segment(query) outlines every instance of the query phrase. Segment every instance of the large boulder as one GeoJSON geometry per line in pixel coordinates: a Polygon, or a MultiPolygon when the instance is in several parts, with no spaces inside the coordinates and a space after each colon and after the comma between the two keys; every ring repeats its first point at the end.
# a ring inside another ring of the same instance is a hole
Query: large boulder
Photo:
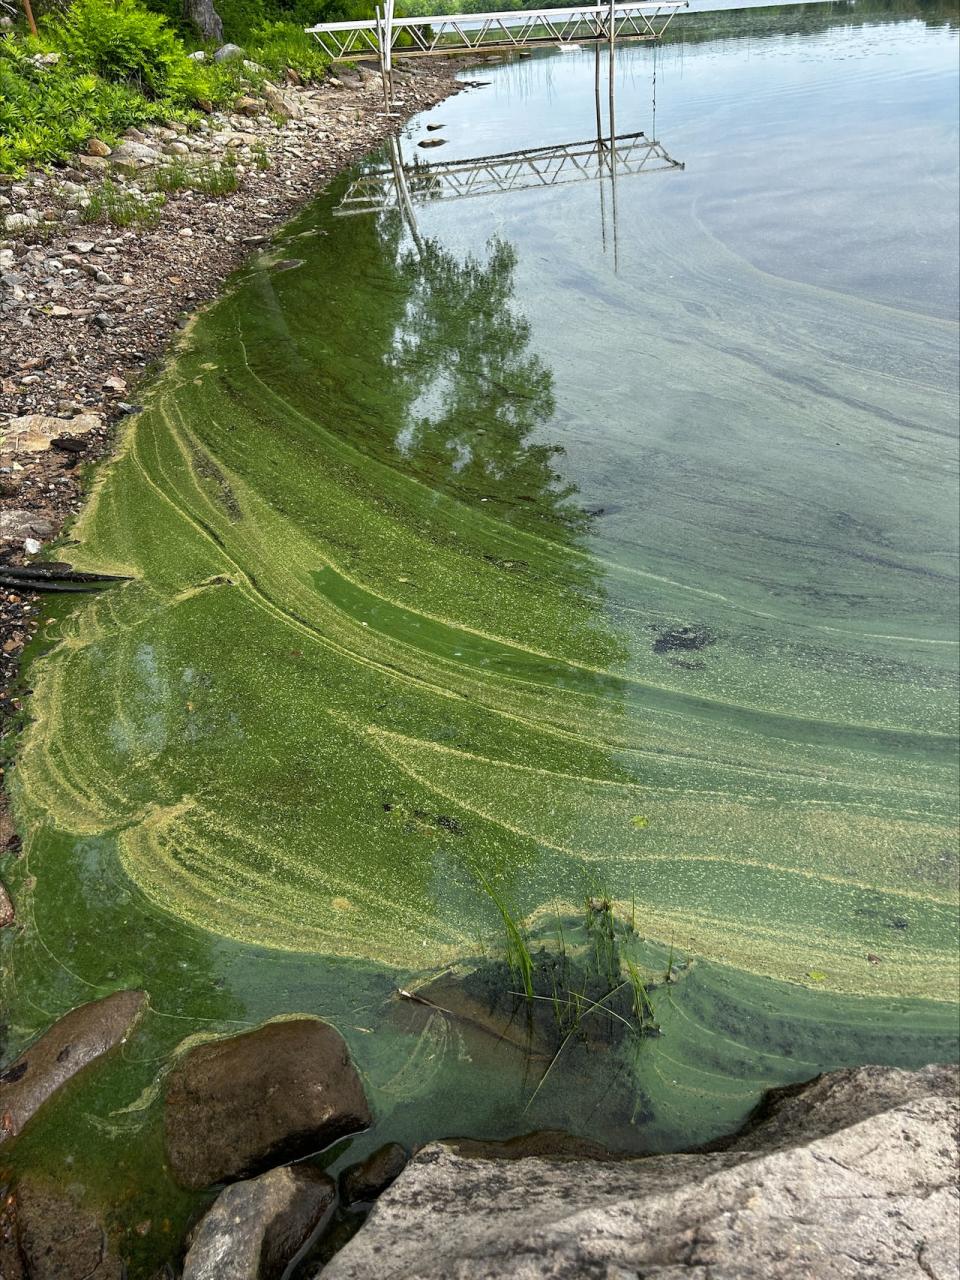
{"type": "Polygon", "coordinates": [[[187,1052],[172,1071],[167,1087],[164,1118],[167,1162],[176,1180],[186,1187],[199,1188],[218,1182],[246,1178],[276,1164],[310,1154],[347,1135],[366,1128],[372,1121],[363,1088],[342,1036],[332,1027],[312,1017],[273,1022],[239,1036],[203,1044],[187,1052]]]}
{"type": "Polygon", "coordinates": [[[323,1271],[323,1280],[543,1280],[644,1277],[677,1280],[956,1280],[960,1220],[957,1184],[957,1068],[930,1067],[916,1073],[875,1067],[834,1073],[804,1087],[772,1095],[753,1124],[721,1149],[691,1154],[603,1160],[544,1155],[523,1157],[472,1144],[432,1144],[421,1150],[377,1202],[365,1225],[323,1271]]]}
{"type": "Polygon", "coordinates": [[[146,1005],[146,994],[141,991],[125,990],[76,1008],[58,1021],[0,1074],[0,1142],[17,1134],[46,1100],[72,1077],[127,1038],[146,1005]]]}
{"type": "Polygon", "coordinates": [[[185,1261],[182,1280],[279,1280],[290,1261],[333,1210],[337,1199],[333,1180],[313,1167],[290,1166],[271,1170],[257,1178],[236,1183],[224,1190],[195,1229],[185,1261]]]}

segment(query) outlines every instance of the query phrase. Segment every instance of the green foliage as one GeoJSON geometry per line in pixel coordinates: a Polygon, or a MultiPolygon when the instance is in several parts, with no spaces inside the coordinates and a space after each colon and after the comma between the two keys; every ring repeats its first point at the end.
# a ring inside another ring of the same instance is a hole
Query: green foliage
{"type": "Polygon", "coordinates": [[[61,161],[83,148],[94,135],[111,144],[127,126],[176,119],[190,123],[198,119],[195,108],[199,103],[207,107],[231,101],[241,86],[241,69],[234,63],[218,64],[193,60],[163,17],[145,10],[133,0],[75,0],[69,9],[42,23],[40,39],[0,36],[0,173],[21,174],[28,165],[61,161]],[[43,66],[35,60],[36,55],[54,51],[62,56],[55,65],[43,66]]]}
{"type": "MultiPolygon", "coordinates": [[[[21,174],[27,166],[65,160],[96,135],[111,144],[130,125],[177,119],[193,124],[199,117],[196,110],[229,103],[257,77],[236,60],[222,63],[191,58],[175,24],[182,15],[180,0],[157,0],[146,7],[137,0],[77,0],[40,18],[40,38],[9,35],[0,37],[0,173],[21,174]],[[51,51],[61,55],[56,65],[39,65],[34,57],[51,51]]],[[[236,11],[230,38],[243,37],[250,58],[278,78],[291,66],[303,79],[319,79],[329,64],[314,40],[305,34],[302,26],[323,17],[324,4],[289,5],[231,0],[236,11]]],[[[206,176],[216,195],[236,188],[236,174],[225,170],[206,176]]],[[[222,7],[225,23],[230,12],[230,3],[222,7]]]]}
{"type": "Polygon", "coordinates": [[[186,49],[163,17],[142,8],[133,0],[75,0],[63,16],[54,18],[45,26],[45,33],[55,48],[65,54],[76,69],[94,73],[109,82],[130,84],[150,98],[163,98],[176,93],[192,76],[192,67],[186,49]]]}
{"type": "Polygon", "coordinates": [[[329,61],[314,38],[306,34],[301,25],[280,21],[262,21],[251,30],[247,44],[247,48],[251,58],[275,76],[281,77],[289,66],[305,79],[320,79],[325,74],[329,61]]]}
{"type": "Polygon", "coordinates": [[[494,903],[502,918],[506,933],[507,962],[511,971],[522,984],[525,995],[529,999],[534,998],[533,977],[533,961],[527,938],[521,923],[514,918],[497,892],[484,877],[477,875],[484,890],[494,903]]]}
{"type": "Polygon", "coordinates": [[[171,113],[168,104],[152,102],[128,84],[106,82],[92,72],[74,69],[65,59],[53,67],[41,68],[31,61],[30,45],[7,35],[0,38],[0,173],[20,173],[29,164],[62,160],[85,145],[92,136],[99,135],[109,142],[127,125],[163,119],[171,113]]]}
{"type": "MultiPolygon", "coordinates": [[[[224,25],[225,38],[239,43],[252,53],[256,29],[265,24],[279,24],[301,29],[319,22],[345,20],[356,17],[368,18],[373,16],[374,0],[217,0],[216,6],[224,25]]],[[[171,0],[151,0],[151,8],[165,7],[171,0]]]]}

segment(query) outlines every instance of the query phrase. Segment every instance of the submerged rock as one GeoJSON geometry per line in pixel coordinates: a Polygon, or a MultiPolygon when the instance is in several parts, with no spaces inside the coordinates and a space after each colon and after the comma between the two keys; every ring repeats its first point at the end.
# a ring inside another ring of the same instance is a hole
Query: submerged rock
{"type": "Polygon", "coordinates": [[[548,1156],[496,1159],[489,1145],[481,1159],[469,1144],[432,1144],[420,1151],[376,1204],[363,1228],[325,1268],[322,1280],[372,1280],[400,1275],[409,1280],[481,1276],[487,1280],[648,1276],[671,1280],[710,1276],[720,1280],[948,1280],[956,1275],[956,1251],[960,1220],[956,1182],[958,1068],[933,1066],[917,1072],[870,1067],[833,1073],[804,1086],[771,1094],[751,1125],[712,1152],[603,1160],[548,1156]]]}
{"type": "Polygon", "coordinates": [[[144,992],[127,990],[81,1006],[65,1015],[0,1074],[0,1142],[17,1134],[46,1100],[68,1080],[104,1054],[125,1040],[145,1007],[147,997],[144,992]]]}
{"type": "Polygon", "coordinates": [[[274,1169],[254,1179],[237,1183],[224,1190],[194,1231],[184,1265],[183,1280],[279,1280],[286,1266],[333,1209],[337,1198],[333,1180],[315,1168],[299,1166],[274,1169]]]}
{"type": "Polygon", "coordinates": [[[111,1247],[99,1217],[61,1189],[38,1179],[22,1178],[4,1206],[2,1236],[0,1240],[0,1276],[5,1280],[121,1280],[126,1270],[111,1247]]]}
{"type": "Polygon", "coordinates": [[[252,1032],[202,1045],[187,1052],[171,1073],[166,1095],[164,1120],[167,1161],[178,1183],[193,1188],[248,1177],[272,1165],[312,1153],[346,1135],[367,1128],[372,1119],[358,1073],[352,1063],[345,1042],[334,1028],[312,1017],[265,1024],[252,1032]]]}
{"type": "Polygon", "coordinates": [[[403,1170],[409,1158],[406,1149],[400,1144],[394,1142],[385,1144],[374,1152],[364,1161],[347,1167],[340,1175],[339,1184],[341,1200],[345,1206],[372,1202],[389,1186],[393,1183],[403,1170]]]}

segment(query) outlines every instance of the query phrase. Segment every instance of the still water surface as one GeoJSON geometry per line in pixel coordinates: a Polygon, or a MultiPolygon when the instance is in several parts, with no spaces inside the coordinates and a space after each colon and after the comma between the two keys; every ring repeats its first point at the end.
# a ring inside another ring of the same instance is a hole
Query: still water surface
{"type": "MultiPolygon", "coordinates": [[[[120,1172],[130,1192],[124,1220],[190,1212],[159,1171],[158,1093],[169,1052],[188,1036],[234,1030],[282,1012],[316,1012],[340,1026],[367,1078],[379,1126],[349,1154],[384,1140],[564,1127],[636,1151],[700,1143],[739,1123],[764,1088],[857,1060],[914,1063],[956,1056],[957,364],[957,23],[951,12],[820,6],[718,17],[659,48],[618,51],[612,131],[655,139],[679,166],[457,200],[421,170],[407,174],[408,207],[385,179],[381,212],[336,216],[353,174],[321,198],[190,333],[74,532],[71,560],[134,579],[63,618],[60,643],[33,668],[35,716],[18,773],[26,933],[7,950],[13,1052],[67,1006],[126,984],[148,989],[152,1012],[119,1061],[69,1092],[20,1142],[21,1159],[74,1170],[108,1198],[120,1172]],[[611,898],[624,951],[649,982],[661,1036],[573,1046],[534,1096],[546,1061],[477,1027],[403,1007],[392,992],[441,967],[503,954],[504,924],[484,884],[547,945],[584,942],[583,899],[611,898]]],[[[589,140],[611,128],[608,65],[586,50],[482,67],[487,83],[414,120],[400,143],[402,161],[419,167],[589,140]]],[[[132,1255],[157,1259],[168,1245],[130,1235],[132,1255]]]]}

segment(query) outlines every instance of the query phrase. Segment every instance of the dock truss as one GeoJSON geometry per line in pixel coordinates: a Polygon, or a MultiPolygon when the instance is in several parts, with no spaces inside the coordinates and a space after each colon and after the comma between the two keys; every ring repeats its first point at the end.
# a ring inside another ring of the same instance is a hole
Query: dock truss
{"type": "Polygon", "coordinates": [[[684,164],[673,159],[658,141],[648,139],[644,133],[640,132],[528,149],[467,160],[407,165],[398,170],[398,159],[395,155],[391,166],[361,174],[348,189],[334,213],[339,217],[400,208],[405,213],[408,202],[459,199],[621,176],[684,169],[684,164]]]}
{"type": "Polygon", "coordinates": [[[392,2],[377,19],[326,23],[306,28],[333,62],[366,55],[411,57],[513,51],[535,47],[611,43],[621,40],[659,41],[678,10],[686,8],[689,0],[650,0],[646,2],[424,17],[394,17],[392,2]]]}

